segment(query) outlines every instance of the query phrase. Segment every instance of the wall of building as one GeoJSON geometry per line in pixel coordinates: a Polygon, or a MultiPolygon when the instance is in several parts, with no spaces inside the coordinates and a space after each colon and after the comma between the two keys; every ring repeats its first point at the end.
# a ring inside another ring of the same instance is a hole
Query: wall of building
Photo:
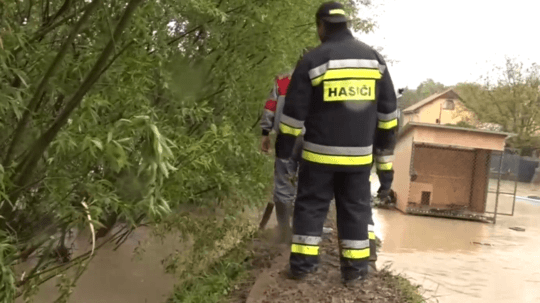
{"type": "Polygon", "coordinates": [[[418,109],[418,113],[410,113],[404,116],[405,123],[412,122],[436,124],[455,124],[461,121],[473,119],[473,114],[465,108],[463,104],[458,100],[452,99],[455,105],[454,110],[446,110],[443,106],[447,99],[445,98],[439,98],[418,109]],[[440,118],[440,123],[437,122],[440,118]]]}
{"type": "Polygon", "coordinates": [[[505,135],[461,130],[457,129],[425,126],[414,126],[400,138],[395,150],[396,157],[394,166],[395,174],[393,188],[397,195],[397,208],[405,213],[409,207],[422,207],[423,202],[423,192],[430,192],[427,204],[431,207],[452,208],[484,213],[487,178],[492,161],[490,155],[492,150],[504,150],[505,135]]]}
{"type": "Polygon", "coordinates": [[[415,145],[413,160],[413,169],[417,177],[414,182],[420,185],[411,184],[411,190],[409,196],[409,201],[419,206],[421,205],[422,191],[432,188],[431,199],[430,206],[451,207],[468,207],[470,200],[475,154],[474,150],[465,150],[441,148],[415,145]]]}
{"type": "Polygon", "coordinates": [[[446,145],[459,146],[477,149],[483,149],[504,151],[506,135],[497,134],[482,133],[449,128],[439,128],[423,127],[419,126],[414,130],[415,134],[415,142],[420,142],[446,145]]]}
{"type": "Polygon", "coordinates": [[[407,206],[409,193],[410,177],[410,171],[411,155],[413,140],[413,133],[410,132],[399,139],[394,151],[395,156],[394,167],[394,180],[392,186],[393,190],[396,192],[397,198],[397,202],[396,204],[397,208],[404,212],[407,206]]]}
{"type": "Polygon", "coordinates": [[[410,122],[414,122],[419,120],[419,118],[418,114],[413,113],[409,113],[407,114],[403,114],[403,125],[405,125],[409,123],[410,122]]]}
{"type": "Polygon", "coordinates": [[[473,174],[471,194],[470,211],[482,213],[485,212],[487,193],[487,186],[489,185],[489,181],[488,177],[491,159],[490,155],[492,151],[484,150],[476,150],[475,155],[474,166],[474,170],[473,174]]]}

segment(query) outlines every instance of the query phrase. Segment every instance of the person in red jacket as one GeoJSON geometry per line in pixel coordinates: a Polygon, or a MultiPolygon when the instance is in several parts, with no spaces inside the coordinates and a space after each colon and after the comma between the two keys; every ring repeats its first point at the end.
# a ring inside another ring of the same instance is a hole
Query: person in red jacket
{"type": "MultiPolygon", "coordinates": [[[[281,242],[287,242],[291,235],[291,222],[293,204],[296,193],[296,185],[293,180],[296,178],[300,160],[304,129],[302,133],[296,140],[295,146],[292,155],[291,159],[284,159],[276,158],[274,169],[274,185],[273,196],[280,235],[281,242]]],[[[269,134],[273,131],[278,133],[285,97],[292,74],[292,70],[278,75],[275,79],[273,87],[265,103],[264,110],[260,124],[262,130],[261,147],[261,151],[268,153],[270,150],[271,142],[269,134]]],[[[304,52],[308,51],[307,47],[304,52]]]]}

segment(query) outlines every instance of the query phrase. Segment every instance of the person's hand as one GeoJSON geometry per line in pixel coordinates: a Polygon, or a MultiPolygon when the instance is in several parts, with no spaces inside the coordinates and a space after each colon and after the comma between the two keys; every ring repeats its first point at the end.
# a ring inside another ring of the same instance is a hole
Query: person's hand
{"type": "Polygon", "coordinates": [[[379,201],[384,204],[389,204],[393,203],[393,194],[391,189],[387,190],[380,190],[377,197],[378,197],[379,201]]]}
{"type": "Polygon", "coordinates": [[[268,153],[270,151],[271,145],[271,141],[269,136],[262,136],[261,141],[261,151],[264,153],[268,153]]]}
{"type": "Polygon", "coordinates": [[[378,194],[378,198],[382,200],[389,198],[390,192],[390,190],[379,190],[378,194]]]}

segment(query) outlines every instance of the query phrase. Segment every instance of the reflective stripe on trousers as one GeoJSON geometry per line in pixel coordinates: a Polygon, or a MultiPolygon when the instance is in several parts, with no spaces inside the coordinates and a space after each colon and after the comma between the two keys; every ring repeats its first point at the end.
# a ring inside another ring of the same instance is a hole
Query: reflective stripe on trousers
{"type": "Polygon", "coordinates": [[[293,235],[291,249],[291,253],[295,253],[303,255],[312,256],[317,256],[319,253],[319,244],[321,240],[321,237],[311,236],[297,235],[293,235]]]}
{"type": "Polygon", "coordinates": [[[368,234],[368,228],[371,218],[369,167],[359,172],[336,172],[317,169],[311,165],[301,165],[299,173],[298,193],[294,208],[293,232],[294,236],[291,248],[290,264],[292,273],[297,274],[310,272],[318,266],[318,257],[319,251],[318,240],[321,236],[323,227],[329,208],[331,200],[335,195],[338,231],[341,245],[341,271],[349,273],[359,273],[367,270],[370,253],[368,234]]]}
{"type": "Polygon", "coordinates": [[[369,240],[341,240],[340,242],[342,255],[344,258],[353,259],[364,259],[370,257],[370,245],[369,240]]]}
{"type": "Polygon", "coordinates": [[[369,239],[374,240],[376,239],[376,236],[374,232],[374,225],[368,224],[368,235],[369,239]]]}
{"type": "Polygon", "coordinates": [[[371,261],[375,261],[377,260],[377,256],[376,237],[374,230],[374,225],[370,224],[368,225],[369,245],[370,252],[369,259],[371,261]]]}
{"type": "Polygon", "coordinates": [[[332,146],[322,145],[310,142],[304,142],[303,158],[308,161],[322,164],[341,165],[371,165],[373,161],[373,156],[372,154],[373,146],[361,147],[352,147],[332,146]]]}

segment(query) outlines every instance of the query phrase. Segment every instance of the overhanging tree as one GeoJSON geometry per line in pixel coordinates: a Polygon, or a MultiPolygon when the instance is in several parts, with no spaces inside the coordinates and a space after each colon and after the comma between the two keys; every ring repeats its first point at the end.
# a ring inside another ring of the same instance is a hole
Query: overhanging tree
{"type": "MultiPolygon", "coordinates": [[[[37,290],[35,286],[56,276],[70,267],[79,268],[72,279],[65,280],[58,302],[67,302],[69,290],[86,267],[77,267],[92,258],[94,249],[70,260],[66,242],[69,231],[95,228],[95,250],[112,240],[120,244],[141,223],[156,224],[188,207],[225,208],[230,227],[235,225],[234,215],[246,205],[258,205],[271,181],[271,161],[258,153],[256,144],[258,132],[254,130],[263,100],[274,76],[280,70],[293,66],[304,46],[316,44],[313,12],[322,1],[299,0],[280,2],[232,0],[165,0],[155,1],[133,0],[23,0],[0,2],[0,269],[0,302],[12,302],[16,295],[30,296],[37,290]],[[22,277],[13,275],[13,265],[31,256],[39,258],[37,265],[22,277]],[[109,231],[120,221],[124,227],[112,235],[109,231]],[[58,264],[53,256],[60,256],[64,264],[58,264]]],[[[199,247],[208,249],[223,233],[206,220],[199,220],[181,212],[174,221],[183,232],[201,233],[199,247]]],[[[370,20],[354,23],[356,29],[366,31],[373,29],[370,20]]],[[[363,1],[345,1],[351,11],[369,3],[363,1]]]]}

